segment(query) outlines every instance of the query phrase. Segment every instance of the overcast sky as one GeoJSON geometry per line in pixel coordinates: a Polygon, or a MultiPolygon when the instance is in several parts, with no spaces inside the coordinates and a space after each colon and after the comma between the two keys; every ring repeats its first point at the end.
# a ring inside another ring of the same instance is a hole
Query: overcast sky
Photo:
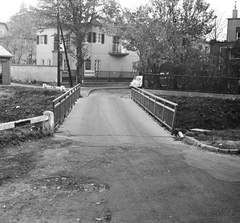
{"type": "MultiPolygon", "coordinates": [[[[23,2],[28,5],[30,4],[32,5],[36,4],[37,0],[0,0],[0,22],[5,22],[9,20],[11,16],[17,12],[19,11],[20,6],[23,2]]],[[[235,0],[204,0],[210,3],[210,8],[215,10],[217,15],[223,17],[225,21],[226,25],[227,23],[227,18],[231,18],[232,16],[232,11],[234,7],[235,3],[235,0]]],[[[147,0],[119,0],[119,1],[123,7],[128,7],[136,6],[142,3],[146,3],[149,1],[147,0]]],[[[239,18],[240,16],[240,0],[237,0],[237,7],[239,11],[239,18]]]]}

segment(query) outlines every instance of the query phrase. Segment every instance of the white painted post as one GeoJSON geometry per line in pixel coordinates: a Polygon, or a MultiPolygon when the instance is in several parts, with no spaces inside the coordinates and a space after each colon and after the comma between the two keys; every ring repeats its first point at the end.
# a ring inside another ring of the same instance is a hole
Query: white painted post
{"type": "Polygon", "coordinates": [[[51,111],[44,111],[43,115],[47,115],[48,116],[48,120],[43,122],[42,126],[42,130],[43,134],[52,136],[54,132],[54,113],[51,111]]]}

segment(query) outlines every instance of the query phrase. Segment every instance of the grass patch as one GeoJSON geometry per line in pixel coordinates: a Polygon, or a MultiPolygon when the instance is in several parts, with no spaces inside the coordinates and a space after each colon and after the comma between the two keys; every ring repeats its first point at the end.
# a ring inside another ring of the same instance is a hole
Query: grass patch
{"type": "Polygon", "coordinates": [[[239,148],[240,144],[238,143],[239,139],[240,131],[240,100],[238,99],[233,100],[227,99],[212,98],[206,97],[188,97],[164,95],[158,95],[163,98],[174,102],[178,104],[178,108],[176,120],[176,128],[186,132],[194,128],[199,128],[209,130],[212,132],[198,133],[194,133],[193,137],[208,144],[215,146],[219,146],[227,149],[232,148],[234,149],[239,148]]]}
{"type": "MultiPolygon", "coordinates": [[[[40,88],[36,88],[13,86],[0,86],[0,123],[4,123],[33,117],[42,115],[44,111],[52,111],[52,101],[56,98],[62,94],[62,92],[53,90],[48,90],[40,88]]],[[[28,140],[45,137],[41,132],[41,124],[36,124],[22,127],[9,130],[1,131],[0,140],[0,147],[10,144],[15,145],[28,140]]]]}

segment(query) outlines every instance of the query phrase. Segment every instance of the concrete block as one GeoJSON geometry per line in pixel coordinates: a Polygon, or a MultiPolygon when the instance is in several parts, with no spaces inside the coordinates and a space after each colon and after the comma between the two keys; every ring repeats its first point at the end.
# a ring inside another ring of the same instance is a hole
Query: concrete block
{"type": "Polygon", "coordinates": [[[50,136],[52,136],[54,133],[54,113],[51,111],[44,111],[43,115],[47,115],[48,117],[48,121],[43,122],[42,126],[42,130],[43,134],[50,136]]]}

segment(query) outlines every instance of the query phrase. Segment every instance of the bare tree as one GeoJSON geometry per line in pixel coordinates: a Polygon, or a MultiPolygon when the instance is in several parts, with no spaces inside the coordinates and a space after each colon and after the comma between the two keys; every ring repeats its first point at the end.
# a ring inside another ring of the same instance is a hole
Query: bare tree
{"type": "Polygon", "coordinates": [[[35,51],[35,40],[36,30],[34,26],[33,25],[33,19],[31,15],[30,11],[24,3],[23,3],[20,8],[19,12],[13,15],[10,19],[9,25],[10,29],[10,35],[3,39],[2,43],[13,55],[13,62],[19,64],[23,62],[26,63],[31,63],[33,62],[32,57],[35,51]]]}
{"type": "Polygon", "coordinates": [[[82,83],[84,61],[87,56],[87,48],[85,43],[85,39],[89,31],[92,26],[97,26],[102,27],[105,20],[113,18],[119,7],[119,4],[114,0],[60,0],[56,1],[52,0],[39,0],[38,7],[34,9],[38,24],[38,26],[56,26],[56,22],[57,10],[59,8],[60,21],[62,26],[64,30],[68,31],[71,35],[72,41],[76,48],[76,52],[75,56],[77,60],[76,66],[77,68],[77,77],[78,83],[82,83]]]}

